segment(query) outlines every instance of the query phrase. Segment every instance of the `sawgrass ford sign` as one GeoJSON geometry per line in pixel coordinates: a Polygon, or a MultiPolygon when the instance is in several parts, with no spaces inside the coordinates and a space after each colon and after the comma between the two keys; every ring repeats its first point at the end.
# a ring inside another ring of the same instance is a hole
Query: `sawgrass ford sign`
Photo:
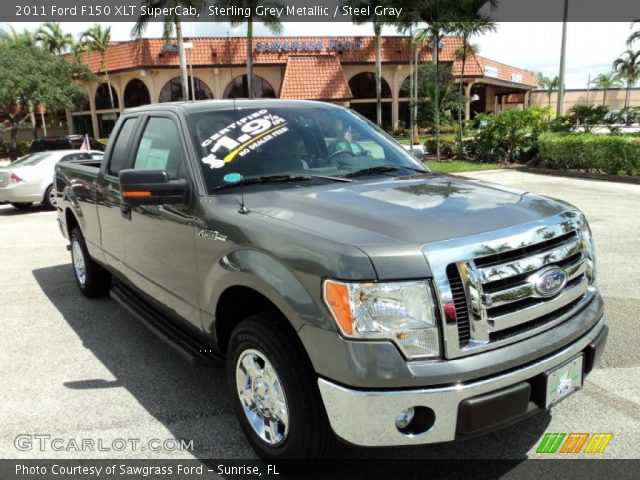
{"type": "Polygon", "coordinates": [[[358,41],[351,42],[347,41],[330,40],[316,41],[298,41],[274,40],[264,42],[260,41],[255,44],[255,52],[270,52],[274,51],[278,52],[283,51],[300,52],[311,51],[320,52],[326,49],[326,51],[359,51],[362,44],[358,41]]]}

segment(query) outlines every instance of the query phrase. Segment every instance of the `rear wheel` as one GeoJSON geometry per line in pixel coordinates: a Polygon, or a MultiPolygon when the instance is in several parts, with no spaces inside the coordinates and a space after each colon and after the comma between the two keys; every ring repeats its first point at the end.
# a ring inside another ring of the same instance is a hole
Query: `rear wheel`
{"type": "Polygon", "coordinates": [[[71,233],[71,253],[74,272],[74,276],[79,287],[83,294],[89,297],[96,297],[104,295],[109,291],[111,284],[111,276],[109,272],[93,260],[89,254],[82,234],[79,228],[74,228],[71,233]]]}
{"type": "Polygon", "coordinates": [[[30,208],[33,202],[11,202],[11,205],[14,207],[18,209],[25,209],[30,208]]]}
{"type": "Polygon", "coordinates": [[[55,208],[55,197],[56,199],[55,191],[53,185],[50,185],[46,190],[43,199],[42,203],[45,208],[49,210],[54,210],[55,208]]]}
{"type": "Polygon", "coordinates": [[[249,441],[258,455],[267,460],[316,459],[331,455],[335,442],[317,387],[317,377],[295,333],[285,324],[286,320],[279,314],[268,312],[251,316],[241,322],[232,333],[228,349],[227,372],[233,405],[242,427],[249,441]]]}

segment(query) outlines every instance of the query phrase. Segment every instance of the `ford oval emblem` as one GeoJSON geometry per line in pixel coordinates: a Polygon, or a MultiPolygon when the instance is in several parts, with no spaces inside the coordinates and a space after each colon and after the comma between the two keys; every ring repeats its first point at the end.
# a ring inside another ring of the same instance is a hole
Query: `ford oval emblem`
{"type": "Polygon", "coordinates": [[[540,296],[547,297],[553,296],[562,290],[566,284],[567,280],[567,275],[564,269],[557,267],[551,267],[551,268],[544,270],[533,275],[532,282],[536,291],[540,296]]]}

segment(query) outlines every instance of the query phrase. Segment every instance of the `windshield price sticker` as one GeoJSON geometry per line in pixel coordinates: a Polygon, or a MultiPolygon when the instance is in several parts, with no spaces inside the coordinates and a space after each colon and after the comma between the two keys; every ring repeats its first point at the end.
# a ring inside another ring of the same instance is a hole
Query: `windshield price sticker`
{"type": "Polygon", "coordinates": [[[270,114],[267,109],[262,109],[236,121],[215,133],[201,143],[201,147],[209,148],[210,154],[200,160],[211,168],[222,168],[225,164],[229,163],[237,156],[243,156],[249,153],[259,146],[288,131],[286,127],[287,121],[278,115],[270,114]]]}

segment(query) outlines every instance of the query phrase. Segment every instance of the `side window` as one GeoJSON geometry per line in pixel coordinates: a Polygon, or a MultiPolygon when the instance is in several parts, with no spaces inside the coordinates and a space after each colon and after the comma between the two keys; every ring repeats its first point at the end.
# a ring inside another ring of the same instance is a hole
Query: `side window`
{"type": "Polygon", "coordinates": [[[184,177],[183,172],[181,170],[183,154],[182,145],[177,124],[173,121],[167,118],[161,117],[152,117],[148,121],[137,149],[135,158],[134,169],[142,169],[165,170],[170,180],[180,179],[184,177]]]}
{"type": "Polygon", "coordinates": [[[137,118],[130,118],[125,121],[120,130],[114,144],[111,152],[111,156],[107,171],[109,175],[118,176],[119,172],[124,168],[126,163],[129,144],[137,123],[137,118]]]}

